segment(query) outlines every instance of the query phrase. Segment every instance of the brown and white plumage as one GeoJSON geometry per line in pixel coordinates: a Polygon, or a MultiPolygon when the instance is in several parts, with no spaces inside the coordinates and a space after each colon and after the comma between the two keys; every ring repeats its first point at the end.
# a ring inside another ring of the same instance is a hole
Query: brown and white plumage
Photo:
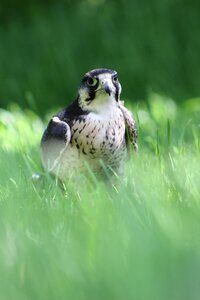
{"type": "Polygon", "coordinates": [[[121,86],[119,82],[115,71],[108,69],[96,69],[85,74],[80,86],[77,99],[65,109],[55,115],[50,121],[43,135],[41,144],[42,156],[42,163],[45,170],[57,176],[63,181],[74,174],[81,173],[85,173],[86,163],[96,175],[101,175],[104,171],[105,167],[119,173],[122,169],[127,156],[127,139],[129,138],[135,149],[137,149],[136,141],[137,137],[136,125],[131,113],[123,104],[119,99],[121,91],[121,86]]]}

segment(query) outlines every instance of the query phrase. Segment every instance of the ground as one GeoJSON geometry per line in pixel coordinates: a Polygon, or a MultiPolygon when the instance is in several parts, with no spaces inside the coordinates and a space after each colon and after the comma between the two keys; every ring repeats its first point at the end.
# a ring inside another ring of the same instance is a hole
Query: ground
{"type": "Polygon", "coordinates": [[[139,131],[139,150],[137,155],[133,155],[127,165],[125,179],[117,178],[113,187],[97,181],[91,173],[84,186],[78,187],[69,181],[64,191],[58,187],[58,183],[43,173],[40,163],[39,142],[46,122],[30,111],[23,111],[15,105],[10,106],[8,110],[0,110],[0,163],[1,167],[0,178],[0,272],[1,281],[0,299],[88,299],[133,299],[184,300],[199,299],[200,289],[200,180],[200,123],[199,119],[200,107],[200,99],[189,99],[178,106],[172,99],[152,93],[146,104],[142,102],[128,106],[132,110],[137,122],[139,131]],[[43,179],[39,181],[32,180],[32,173],[41,174],[43,179]]]}

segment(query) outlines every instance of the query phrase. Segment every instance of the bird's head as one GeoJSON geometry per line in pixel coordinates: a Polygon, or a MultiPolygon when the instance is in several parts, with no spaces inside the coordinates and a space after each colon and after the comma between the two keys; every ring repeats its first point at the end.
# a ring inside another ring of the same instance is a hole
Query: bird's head
{"type": "Polygon", "coordinates": [[[78,97],[80,107],[84,110],[95,112],[99,112],[103,110],[107,110],[114,105],[118,105],[119,98],[121,91],[121,86],[118,80],[117,73],[116,71],[109,69],[96,69],[86,73],[83,78],[80,85],[79,92],[79,99],[78,97]]]}

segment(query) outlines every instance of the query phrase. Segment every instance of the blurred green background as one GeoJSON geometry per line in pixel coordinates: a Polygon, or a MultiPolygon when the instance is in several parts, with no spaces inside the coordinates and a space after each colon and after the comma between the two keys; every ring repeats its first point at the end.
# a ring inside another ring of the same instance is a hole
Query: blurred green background
{"type": "Polygon", "coordinates": [[[193,0],[150,0],[137,1],[119,0],[90,0],[62,1],[50,0],[46,1],[36,0],[21,0],[17,1],[7,0],[0,0],[0,107],[7,107],[10,102],[17,102],[22,107],[28,107],[41,115],[54,106],[64,106],[75,98],[82,75],[88,70],[98,67],[105,67],[117,69],[123,88],[122,98],[129,99],[134,102],[147,98],[147,94],[151,91],[169,96],[179,101],[200,95],[200,58],[200,40],[199,36],[200,24],[200,2],[193,0]]]}

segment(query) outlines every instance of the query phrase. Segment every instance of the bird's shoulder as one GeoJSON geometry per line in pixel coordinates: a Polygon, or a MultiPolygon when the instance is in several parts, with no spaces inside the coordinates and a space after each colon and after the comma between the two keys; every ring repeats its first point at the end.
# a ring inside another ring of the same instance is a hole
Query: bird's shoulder
{"type": "Polygon", "coordinates": [[[78,100],[78,98],[77,98],[68,106],[62,110],[57,113],[56,116],[57,117],[62,121],[66,122],[69,126],[75,121],[80,121],[85,118],[88,114],[89,113],[88,111],[84,111],[79,105],[78,100]]]}

